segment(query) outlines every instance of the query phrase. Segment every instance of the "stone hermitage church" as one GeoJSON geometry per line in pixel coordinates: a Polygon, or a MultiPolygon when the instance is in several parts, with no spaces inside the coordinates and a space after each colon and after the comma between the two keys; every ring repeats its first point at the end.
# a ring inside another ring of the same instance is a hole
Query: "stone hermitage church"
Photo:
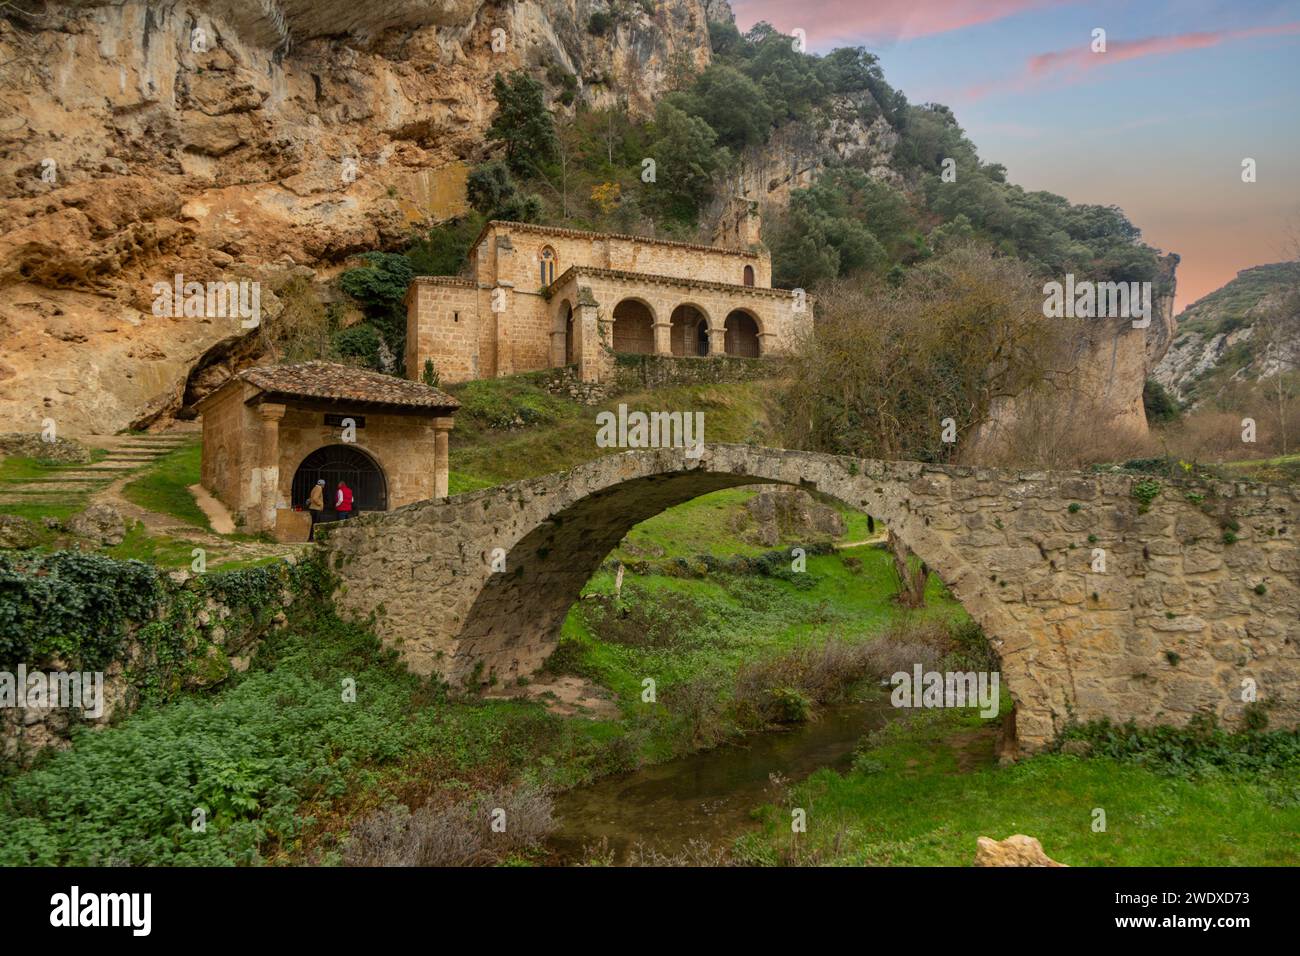
{"type": "Polygon", "coordinates": [[[310,533],[311,515],[304,508],[313,485],[325,480],[325,521],[338,517],[331,508],[341,480],[355,495],[355,513],[382,511],[448,494],[448,437],[458,403],[449,395],[420,381],[430,360],[441,381],[450,383],[572,365],[581,381],[597,383],[612,379],[618,353],[667,356],[704,362],[717,355],[757,359],[784,351],[812,326],[812,300],[795,291],[772,289],[769,253],[494,221],[487,223],[470,250],[464,276],[415,278],[407,293],[407,380],[325,361],[246,369],[197,404],[203,420],[202,485],[224,502],[244,531],[269,533],[281,541],[304,541],[310,533]]]}
{"type": "Polygon", "coordinates": [[[583,382],[601,382],[613,375],[615,353],[687,357],[736,356],[757,358],[782,352],[812,327],[812,301],[799,292],[771,288],[770,253],[499,221],[487,222],[471,248],[463,275],[451,277],[416,276],[407,292],[406,370],[409,377],[419,381],[430,360],[442,383],[450,383],[572,365],[583,382]]]}

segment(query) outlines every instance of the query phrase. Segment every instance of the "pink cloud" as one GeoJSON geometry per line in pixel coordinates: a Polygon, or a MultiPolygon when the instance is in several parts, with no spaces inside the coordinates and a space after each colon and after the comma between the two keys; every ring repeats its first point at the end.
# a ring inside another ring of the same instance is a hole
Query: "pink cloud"
{"type": "Polygon", "coordinates": [[[960,98],[967,100],[978,99],[991,93],[1005,91],[1023,91],[1037,87],[1045,80],[1059,76],[1067,82],[1078,82],[1087,71],[1119,62],[1213,47],[1233,41],[1263,36],[1300,34],[1300,21],[1238,30],[1196,32],[1128,41],[1124,40],[1108,41],[1105,53],[1093,53],[1090,40],[1074,48],[1040,54],[1029,58],[1020,74],[1009,79],[990,81],[967,88],[960,98]]]}
{"type": "Polygon", "coordinates": [[[825,0],[816,4],[792,4],[787,0],[734,0],[732,5],[743,29],[764,20],[785,31],[797,28],[806,30],[811,46],[824,46],[819,37],[837,39],[851,37],[875,42],[910,39],[944,33],[1006,18],[1022,12],[1058,5],[1068,0],[910,0],[825,0]]]}

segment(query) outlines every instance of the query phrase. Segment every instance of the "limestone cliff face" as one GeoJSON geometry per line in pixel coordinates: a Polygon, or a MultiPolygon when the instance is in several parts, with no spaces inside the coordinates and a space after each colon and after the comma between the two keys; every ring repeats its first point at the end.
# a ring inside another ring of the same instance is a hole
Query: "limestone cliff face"
{"type": "Polygon", "coordinates": [[[663,0],[651,9],[625,4],[602,36],[587,30],[593,13],[610,9],[597,0],[528,0],[509,4],[470,0],[387,0],[379,4],[318,0],[222,0],[158,4],[84,1],[33,6],[33,13],[0,20],[0,367],[0,414],[24,431],[51,417],[66,434],[113,432],[178,403],[187,373],[199,356],[248,336],[236,320],[154,316],[154,282],[250,279],[262,283],[262,321],[273,320],[280,306],[272,290],[294,275],[327,276],[355,251],[399,244],[414,225],[461,211],[466,164],[483,159],[494,73],[520,68],[571,74],[576,99],[645,114],[678,74],[706,66],[710,56],[704,0],[663,0]]]}
{"type": "Polygon", "coordinates": [[[757,242],[762,217],[786,206],[792,191],[811,186],[829,162],[865,159],[871,175],[900,188],[904,181],[892,164],[899,136],[884,118],[868,92],[836,97],[827,109],[808,121],[790,122],[774,130],[767,143],[747,148],[738,156],[734,170],[717,183],[716,199],[703,218],[714,242],[742,247],[757,242]]]}

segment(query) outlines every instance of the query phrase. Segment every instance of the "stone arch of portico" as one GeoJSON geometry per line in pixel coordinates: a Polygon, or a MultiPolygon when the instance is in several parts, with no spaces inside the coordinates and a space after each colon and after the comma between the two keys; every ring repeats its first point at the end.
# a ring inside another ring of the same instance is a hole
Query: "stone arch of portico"
{"type": "Polygon", "coordinates": [[[692,310],[702,318],[706,340],[709,345],[708,354],[713,354],[712,339],[715,323],[710,310],[693,300],[681,301],[673,306],[669,315],[670,331],[672,346],[671,350],[674,355],[678,354],[692,356],[699,354],[693,347],[697,341],[690,336],[697,331],[693,326],[685,337],[691,340],[684,343],[687,347],[683,352],[679,353],[677,347],[678,329],[684,327],[685,319],[679,322],[679,311],[687,309],[692,310]]]}
{"type": "Polygon", "coordinates": [[[748,332],[742,329],[745,318],[753,323],[753,348],[758,356],[762,357],[764,350],[765,325],[761,316],[750,308],[741,306],[728,309],[720,327],[724,345],[720,352],[730,355],[745,355],[745,346],[726,344],[726,333],[733,330],[727,328],[735,317],[736,321],[733,329],[738,340],[749,341],[748,332]]]}
{"type": "Polygon", "coordinates": [[[551,365],[555,367],[574,364],[577,360],[578,348],[577,337],[579,333],[576,315],[572,301],[566,297],[557,302],[553,316],[551,334],[551,365]]]}
{"type": "Polygon", "coordinates": [[[650,302],[639,296],[622,296],[610,312],[612,321],[611,336],[611,346],[615,352],[629,352],[637,354],[655,354],[655,327],[659,320],[656,309],[650,302]],[[619,326],[621,320],[626,324],[619,326]]]}

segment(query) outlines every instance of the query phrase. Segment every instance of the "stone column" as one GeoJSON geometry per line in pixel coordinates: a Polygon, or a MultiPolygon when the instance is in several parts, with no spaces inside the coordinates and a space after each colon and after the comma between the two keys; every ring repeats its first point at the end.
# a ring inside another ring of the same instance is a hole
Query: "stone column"
{"type": "Polygon", "coordinates": [[[551,344],[550,351],[552,367],[561,367],[565,365],[566,353],[566,331],[562,329],[557,331],[552,331],[551,336],[551,344]]]}
{"type": "Polygon", "coordinates": [[[580,380],[584,382],[599,382],[607,377],[607,372],[612,370],[612,316],[607,318],[601,316],[599,306],[590,287],[580,287],[573,315],[576,359],[580,380]]]}
{"type": "Polygon", "coordinates": [[[443,498],[448,496],[449,488],[449,432],[454,426],[454,418],[450,416],[436,418],[433,420],[434,434],[434,498],[443,498]]]}
{"type": "Polygon", "coordinates": [[[725,329],[720,323],[709,330],[709,354],[711,357],[716,356],[721,356],[726,354],[725,343],[725,329]]]}
{"type": "Polygon", "coordinates": [[[653,323],[654,350],[656,355],[672,355],[671,332],[671,319],[661,319],[653,323]]]}
{"type": "Polygon", "coordinates": [[[273,403],[262,403],[258,407],[262,423],[259,477],[259,530],[272,530],[275,526],[279,489],[279,425],[286,412],[286,405],[273,403]]]}

